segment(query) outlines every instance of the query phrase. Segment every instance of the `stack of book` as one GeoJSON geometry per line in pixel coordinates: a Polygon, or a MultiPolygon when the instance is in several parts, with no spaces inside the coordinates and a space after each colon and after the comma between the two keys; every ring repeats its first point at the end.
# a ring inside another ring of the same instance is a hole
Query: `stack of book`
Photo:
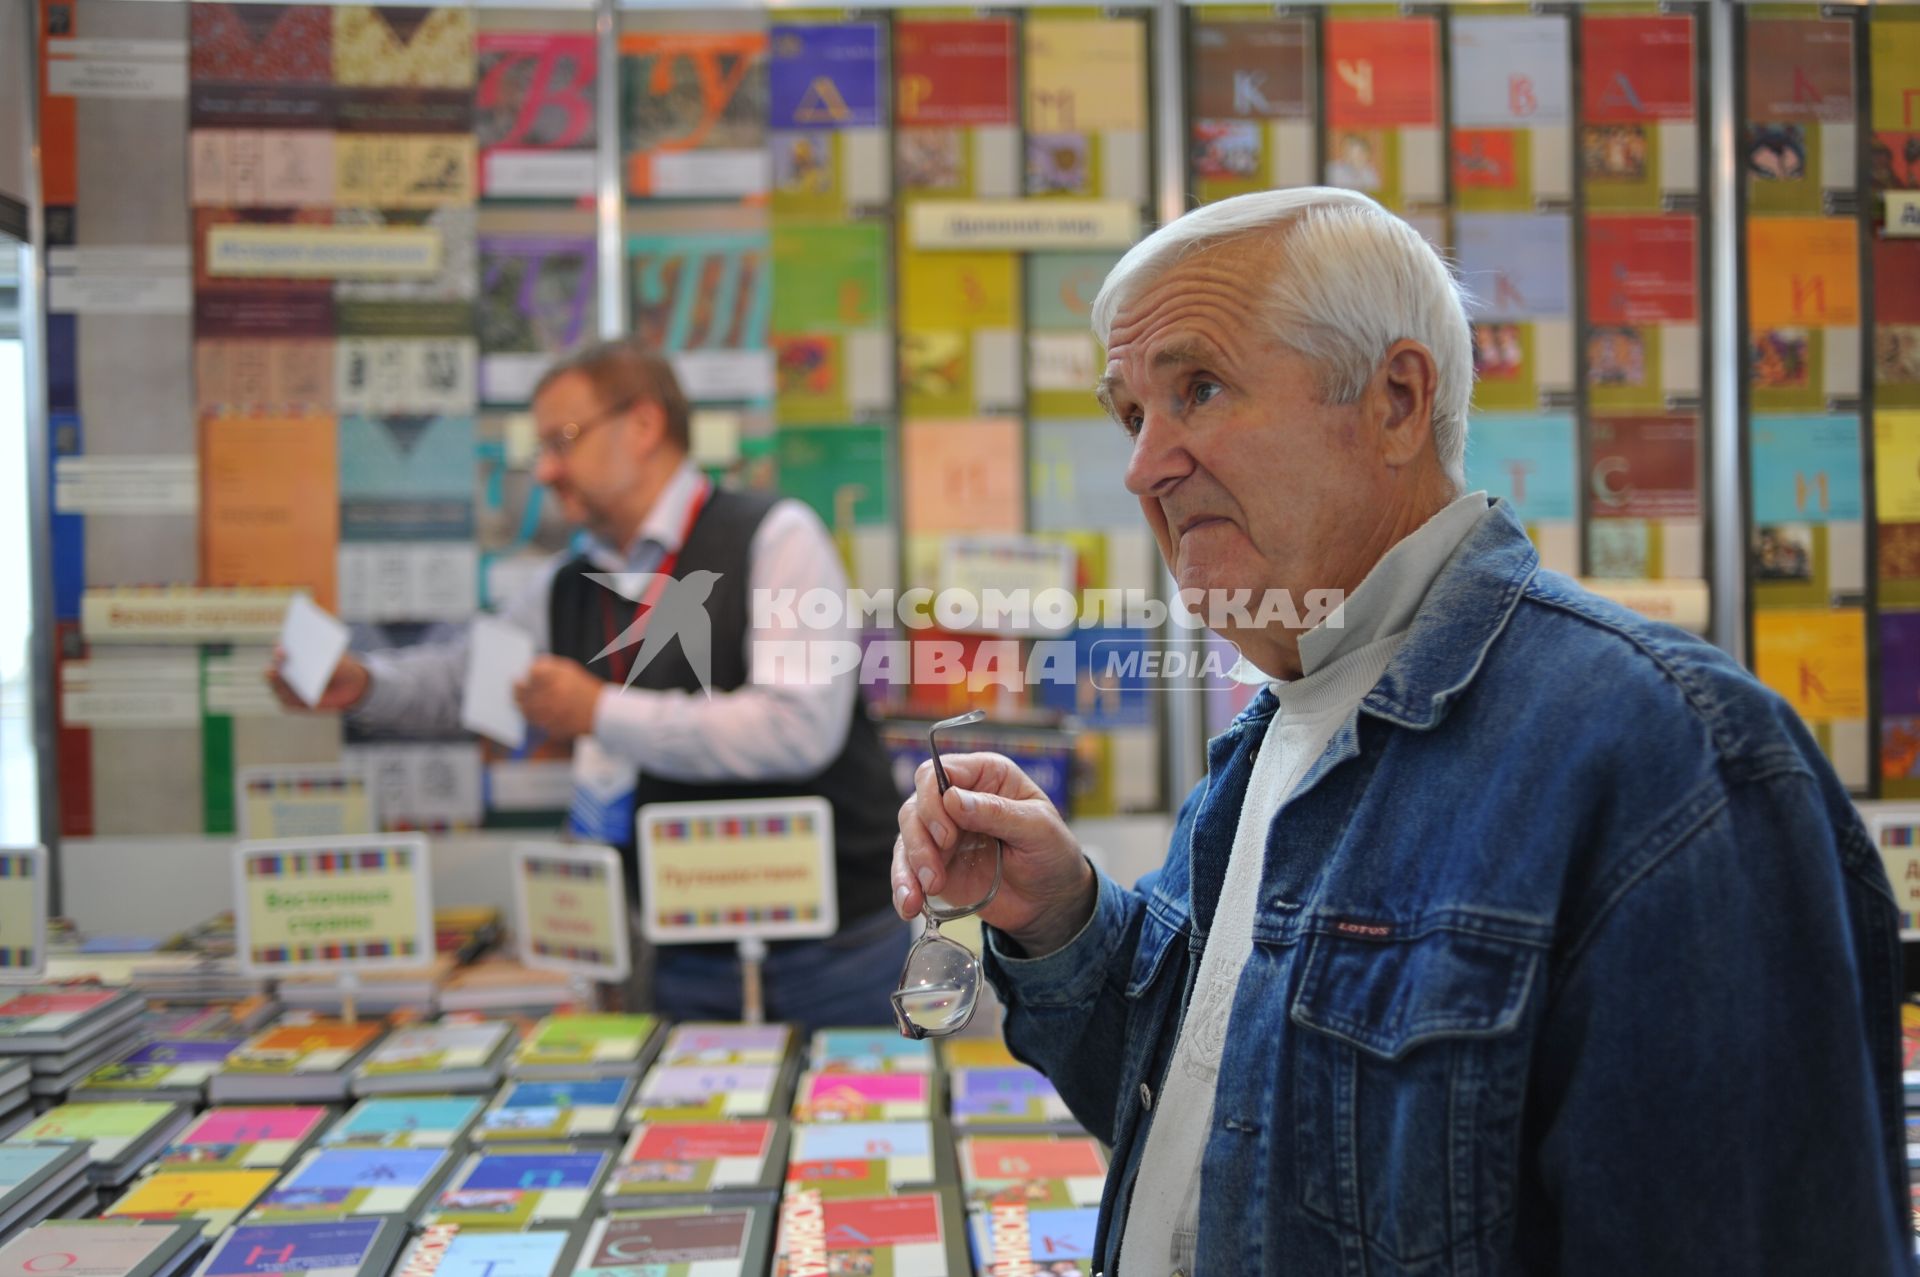
{"type": "Polygon", "coordinates": [[[322,1106],[286,1106],[252,1107],[233,1106],[211,1108],[196,1118],[161,1152],[154,1165],[156,1171],[241,1170],[282,1170],[308,1151],[326,1125],[332,1111],[322,1106]]]}
{"type": "Polygon", "coordinates": [[[141,1179],[104,1212],[107,1218],[127,1218],[154,1222],[198,1224],[209,1237],[224,1231],[243,1215],[278,1178],[276,1169],[207,1169],[191,1168],[158,1170],[141,1179]]]}
{"type": "Polygon", "coordinates": [[[543,1226],[571,1227],[589,1219],[612,1153],[563,1145],[537,1145],[509,1150],[487,1150],[469,1155],[436,1197],[421,1220],[424,1225],[455,1224],[464,1229],[518,1231],[543,1226]]]}
{"type": "Polygon", "coordinates": [[[142,1001],[125,990],[78,986],[40,985],[25,988],[0,1001],[0,1056],[28,1058],[31,1072],[29,1091],[35,1097],[51,1100],[62,1098],[86,1075],[135,1045],[141,1032],[138,1022],[142,1001]]]}
{"type": "Polygon", "coordinates": [[[327,1130],[321,1140],[324,1147],[380,1149],[447,1149],[464,1140],[486,1101],[472,1096],[409,1096],[405,1097],[374,1097],[363,1100],[327,1130]]]}
{"type": "Polygon", "coordinates": [[[4,1139],[32,1117],[31,1068],[29,1060],[24,1057],[0,1057],[0,1139],[4,1139]]]}
{"type": "Polygon", "coordinates": [[[404,1219],[379,1217],[319,1222],[265,1224],[244,1222],[219,1240],[197,1277],[257,1277],[264,1274],[297,1274],[301,1277],[387,1277],[406,1242],[409,1230],[404,1219]]]}
{"type": "Polygon", "coordinates": [[[159,1100],[198,1106],[205,1101],[208,1081],[244,1039],[237,1037],[169,1038],[148,1041],[87,1075],[74,1090],[73,1098],[84,1101],[159,1100]]]}
{"type": "Polygon", "coordinates": [[[484,1093],[493,1091],[501,1079],[507,1058],[516,1045],[511,1026],[501,1022],[414,1025],[397,1030],[381,1043],[352,1076],[351,1089],[353,1095],[453,1093],[484,1093]]]}
{"type": "Polygon", "coordinates": [[[1075,1264],[1074,1272],[1092,1272],[1094,1232],[1108,1163],[1105,1149],[1089,1134],[1022,1134],[967,1135],[959,1140],[959,1162],[977,1271],[984,1274],[1009,1270],[1036,1259],[1075,1264]]]}
{"type": "MultiPolygon", "coordinates": [[[[707,1204],[701,1203],[643,1211],[618,1211],[595,1220],[587,1232],[575,1276],[648,1277],[661,1273],[673,1274],[712,1271],[716,1273],[761,1274],[769,1271],[773,1222],[772,1208],[755,1204],[707,1204]],[[685,1257],[693,1253],[713,1266],[686,1264],[685,1257]]],[[[847,1268],[830,1270],[823,1264],[815,1268],[791,1267],[781,1272],[910,1273],[913,1269],[847,1268]]]]}
{"type": "Polygon", "coordinates": [[[634,1077],[556,1081],[521,1080],[509,1082],[495,1098],[472,1131],[472,1140],[483,1147],[563,1140],[613,1141],[621,1134],[624,1114],[635,1087],[634,1077]]]}
{"type": "MultiPolygon", "coordinates": [[[[466,1230],[455,1224],[432,1225],[418,1235],[395,1271],[395,1277],[466,1277],[471,1274],[502,1277],[568,1277],[576,1272],[575,1263],[584,1240],[584,1232],[577,1228],[535,1228],[519,1233],[466,1230]]],[[[679,1270],[700,1272],[702,1265],[690,1267],[684,1262],[706,1254],[681,1248],[679,1270]]],[[[650,1274],[674,1271],[648,1268],[640,1271],[650,1274]]]]}
{"type": "Polygon", "coordinates": [[[352,1076],[383,1034],[380,1024],[346,1024],[328,1021],[295,1022],[291,1020],[252,1036],[230,1054],[208,1084],[208,1099],[215,1104],[246,1101],[336,1103],[348,1098],[352,1076]]]}
{"type": "Polygon", "coordinates": [[[609,1210],[639,1209],[704,1202],[772,1206],[781,1191],[789,1144],[789,1129],[784,1119],[772,1118],[742,1121],[642,1123],[635,1126],[608,1174],[602,1194],[602,1208],[609,1210]]]}
{"type": "Polygon", "coordinates": [[[319,1147],[305,1154],[262,1198],[249,1215],[249,1222],[265,1224],[392,1216],[413,1220],[432,1200],[456,1161],[456,1154],[444,1149],[378,1149],[343,1147],[319,1147]]]}
{"type": "Polygon", "coordinates": [[[163,1149],[188,1121],[192,1110],[184,1105],[150,1101],[61,1104],[36,1118],[18,1131],[11,1143],[46,1141],[85,1144],[89,1175],[95,1184],[117,1187],[126,1183],[163,1149]]]}
{"type": "Polygon", "coordinates": [[[457,970],[440,989],[438,1007],[444,1013],[466,1012],[517,1013],[537,1016],[551,1014],[575,1003],[584,991],[570,977],[557,972],[526,967],[512,958],[491,958],[457,970]]]}
{"type": "Polygon", "coordinates": [[[646,1065],[659,1045],[660,1020],[649,1014],[588,1014],[557,1014],[541,1020],[519,1046],[507,1071],[515,1078],[559,1080],[581,1078],[630,1076],[646,1065]]]}
{"type": "Polygon", "coordinates": [[[151,1224],[117,1220],[87,1221],[55,1220],[36,1225],[0,1246],[0,1274],[64,1273],[98,1277],[184,1277],[204,1248],[202,1229],[193,1225],[151,1224]]]}
{"type": "Polygon", "coordinates": [[[408,1010],[430,1012],[436,1007],[439,990],[458,967],[454,956],[442,953],[423,966],[357,972],[348,977],[333,974],[311,975],[283,978],[277,986],[277,997],[288,1010],[301,1010],[316,1014],[344,1015],[350,998],[358,1014],[377,1017],[408,1010]]]}
{"type": "MultiPolygon", "coordinates": [[[[84,1148],[72,1143],[0,1143],[0,1237],[91,1204],[94,1199],[84,1148]]],[[[21,1270],[8,1270],[0,1262],[0,1272],[21,1270]]]]}

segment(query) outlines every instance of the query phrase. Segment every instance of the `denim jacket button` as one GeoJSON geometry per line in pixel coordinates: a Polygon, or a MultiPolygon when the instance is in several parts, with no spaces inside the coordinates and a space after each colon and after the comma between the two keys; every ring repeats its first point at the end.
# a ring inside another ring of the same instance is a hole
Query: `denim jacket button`
{"type": "Polygon", "coordinates": [[[1153,1095],[1148,1083],[1142,1082],[1139,1087],[1140,1102],[1143,1110],[1151,1111],[1153,1104],[1153,1095]]]}

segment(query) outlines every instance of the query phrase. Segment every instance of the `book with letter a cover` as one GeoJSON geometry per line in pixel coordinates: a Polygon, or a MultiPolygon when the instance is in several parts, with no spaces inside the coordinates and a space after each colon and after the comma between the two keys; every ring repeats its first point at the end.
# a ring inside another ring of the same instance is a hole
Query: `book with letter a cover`
{"type": "Polygon", "coordinates": [[[298,1274],[302,1277],[386,1277],[407,1236],[406,1224],[398,1219],[367,1218],[319,1222],[270,1224],[243,1223],[221,1238],[194,1277],[251,1277],[268,1274],[298,1274]]]}
{"type": "Polygon", "coordinates": [[[248,1219],[260,1223],[305,1222],[356,1216],[399,1216],[411,1219],[427,1203],[452,1165],[453,1155],[447,1150],[320,1148],[309,1152],[258,1204],[248,1219]]]}

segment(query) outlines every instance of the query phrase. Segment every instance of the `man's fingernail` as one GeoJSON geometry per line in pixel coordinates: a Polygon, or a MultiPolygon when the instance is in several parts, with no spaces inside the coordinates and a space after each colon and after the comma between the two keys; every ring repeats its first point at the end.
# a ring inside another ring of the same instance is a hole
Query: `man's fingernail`
{"type": "Polygon", "coordinates": [[[962,810],[970,813],[975,810],[978,800],[971,792],[963,790],[956,790],[959,796],[958,801],[962,810]]]}
{"type": "Polygon", "coordinates": [[[930,834],[936,842],[944,842],[947,836],[946,832],[943,825],[937,822],[929,822],[928,829],[930,834]]]}
{"type": "Polygon", "coordinates": [[[909,888],[905,883],[901,883],[896,886],[894,894],[896,912],[901,912],[909,892],[909,888]]]}
{"type": "Polygon", "coordinates": [[[933,874],[931,869],[924,866],[917,870],[916,877],[923,891],[930,891],[933,874]]]}

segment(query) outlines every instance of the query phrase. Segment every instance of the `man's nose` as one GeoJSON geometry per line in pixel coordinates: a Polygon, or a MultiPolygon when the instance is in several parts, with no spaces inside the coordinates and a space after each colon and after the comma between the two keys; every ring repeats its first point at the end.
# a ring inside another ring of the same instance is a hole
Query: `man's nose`
{"type": "Polygon", "coordinates": [[[1158,496],[1192,472],[1195,464],[1180,438],[1180,425],[1165,414],[1146,409],[1142,416],[1142,424],[1133,441],[1124,481],[1128,491],[1138,496],[1158,496]]]}
{"type": "Polygon", "coordinates": [[[560,477],[563,465],[559,457],[549,450],[543,448],[538,453],[533,471],[533,475],[537,483],[549,487],[553,486],[560,477]]]}

